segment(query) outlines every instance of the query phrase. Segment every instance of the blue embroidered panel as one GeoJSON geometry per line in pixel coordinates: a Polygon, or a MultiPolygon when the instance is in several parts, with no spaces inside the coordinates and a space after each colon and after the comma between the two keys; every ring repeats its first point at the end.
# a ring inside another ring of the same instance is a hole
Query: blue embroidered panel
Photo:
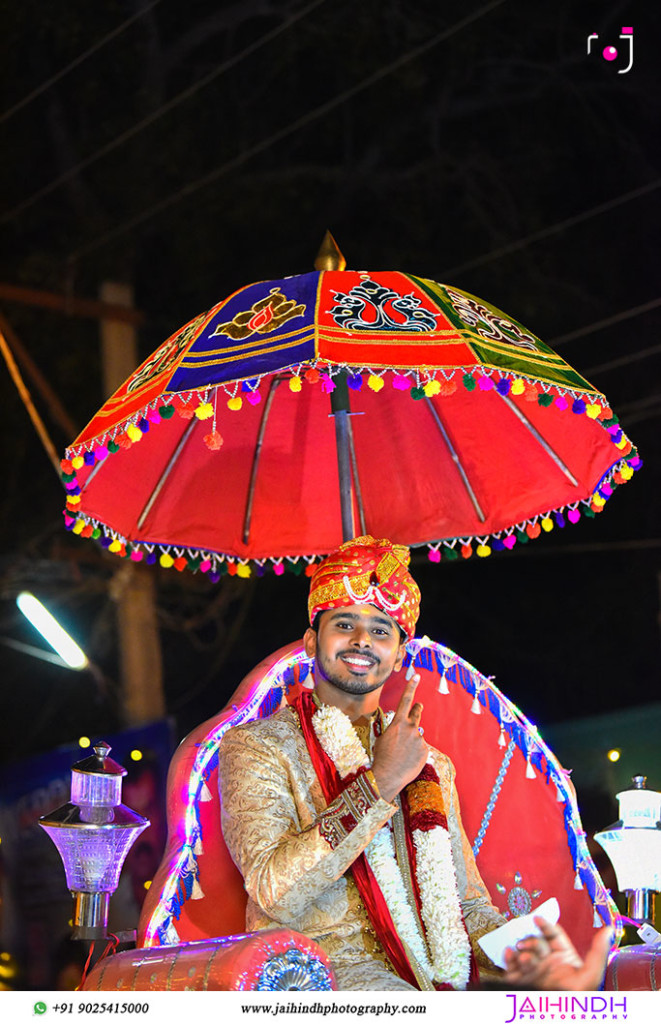
{"type": "Polygon", "coordinates": [[[218,310],[195,340],[170,380],[167,390],[172,393],[256,376],[312,359],[315,353],[314,329],[318,271],[279,281],[260,282],[246,287],[234,295],[218,310]]]}

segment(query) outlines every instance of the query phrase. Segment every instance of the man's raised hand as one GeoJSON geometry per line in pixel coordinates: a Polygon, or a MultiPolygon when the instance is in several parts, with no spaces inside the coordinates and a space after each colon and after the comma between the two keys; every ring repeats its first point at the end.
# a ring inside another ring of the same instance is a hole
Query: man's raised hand
{"type": "Polygon", "coordinates": [[[397,709],[390,725],[375,742],[374,753],[373,771],[381,797],[390,802],[410,782],[418,776],[428,757],[428,746],[422,737],[420,730],[420,724],[423,707],[419,702],[414,703],[415,692],[419,681],[419,675],[414,675],[406,684],[397,709]]]}

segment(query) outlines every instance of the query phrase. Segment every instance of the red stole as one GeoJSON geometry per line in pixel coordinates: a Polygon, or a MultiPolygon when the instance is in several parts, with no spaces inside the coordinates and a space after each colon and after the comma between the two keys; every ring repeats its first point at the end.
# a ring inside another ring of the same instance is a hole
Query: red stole
{"type": "MultiPolygon", "coordinates": [[[[396,931],[389,911],[380,889],[363,853],[352,863],[351,872],[376,934],[397,974],[415,988],[419,987],[396,931]]],[[[309,753],[327,803],[331,804],[355,775],[342,780],[334,764],[321,746],[311,721],[316,708],[310,691],[304,691],[293,701],[292,706],[297,713],[309,753]]]]}

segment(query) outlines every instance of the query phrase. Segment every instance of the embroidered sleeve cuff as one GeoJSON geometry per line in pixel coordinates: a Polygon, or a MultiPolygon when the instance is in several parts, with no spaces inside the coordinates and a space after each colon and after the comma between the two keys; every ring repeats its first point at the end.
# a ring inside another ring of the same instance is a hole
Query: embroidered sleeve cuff
{"type": "Polygon", "coordinates": [[[359,771],[355,777],[321,815],[318,823],[321,835],[330,845],[333,850],[350,834],[359,822],[381,798],[372,772],[364,769],[359,771]]]}
{"type": "Polygon", "coordinates": [[[369,783],[377,799],[379,799],[381,796],[376,779],[371,769],[365,769],[365,776],[369,783]]]}

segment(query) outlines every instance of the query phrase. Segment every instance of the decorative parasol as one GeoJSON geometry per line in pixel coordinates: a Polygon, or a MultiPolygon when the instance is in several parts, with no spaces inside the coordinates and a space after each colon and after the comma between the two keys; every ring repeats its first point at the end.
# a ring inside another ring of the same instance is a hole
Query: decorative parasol
{"type": "Polygon", "coordinates": [[[642,463],[602,394],[526,328],[485,301],[452,286],[401,272],[349,271],[329,234],[311,273],[247,285],[175,332],[108,400],[68,450],[61,466],[67,491],[66,526],[123,557],[219,575],[304,569],[347,537],[366,532],[412,546],[427,544],[431,561],[489,555],[601,511],[617,485],[628,480],[642,463]]]}

